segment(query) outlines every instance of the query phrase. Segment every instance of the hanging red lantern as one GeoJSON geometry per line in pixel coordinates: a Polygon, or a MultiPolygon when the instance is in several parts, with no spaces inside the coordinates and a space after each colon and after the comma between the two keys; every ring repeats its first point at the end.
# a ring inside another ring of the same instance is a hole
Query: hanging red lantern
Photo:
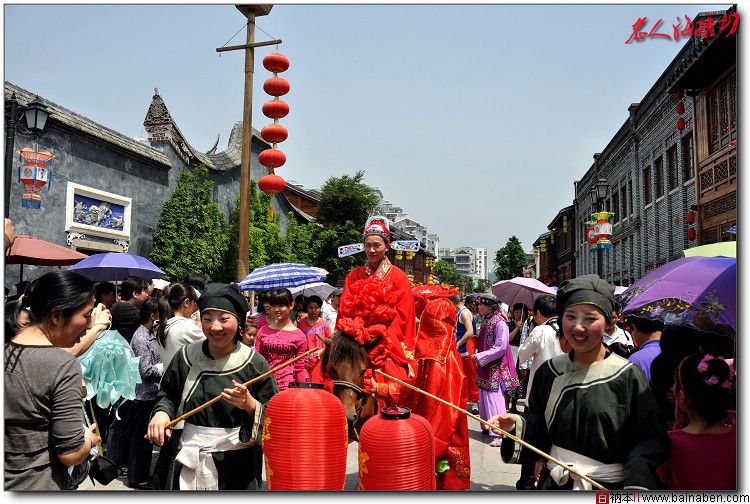
{"type": "Polygon", "coordinates": [[[679,118],[677,122],[677,129],[681,131],[685,129],[686,125],[686,123],[684,119],[683,118],[679,118]]]}
{"type": "Polygon", "coordinates": [[[334,395],[324,390],[323,385],[316,383],[292,383],[288,389],[273,396],[266,407],[262,439],[266,472],[267,488],[272,491],[303,490],[341,491],[345,488],[348,444],[347,420],[341,401],[334,395]]]}
{"type": "Polygon", "coordinates": [[[693,228],[689,228],[688,231],[688,239],[689,241],[693,241],[696,239],[697,235],[696,230],[693,228]]]}
{"type": "Polygon", "coordinates": [[[675,95],[677,99],[678,100],[682,100],[684,97],[684,90],[680,89],[676,91],[675,95]]]}
{"type": "Polygon", "coordinates": [[[290,110],[289,105],[285,102],[279,99],[273,99],[265,103],[262,107],[262,111],[265,116],[274,119],[279,119],[284,117],[288,114],[290,110]]]}
{"type": "Polygon", "coordinates": [[[691,211],[688,212],[686,216],[686,222],[691,225],[694,224],[695,220],[695,212],[691,210],[691,211]]]}
{"type": "Polygon", "coordinates": [[[677,103],[676,108],[676,113],[679,115],[683,115],[685,111],[685,107],[683,101],[682,103],[681,101],[677,103]]]}
{"type": "Polygon", "coordinates": [[[265,150],[261,152],[258,157],[260,164],[268,168],[272,169],[277,168],[285,164],[286,160],[286,156],[283,152],[279,150],[274,148],[270,148],[265,150]]]}
{"type": "Polygon", "coordinates": [[[285,79],[281,77],[276,76],[268,79],[264,82],[263,87],[264,91],[268,94],[272,96],[282,96],[286,94],[290,91],[290,86],[289,82],[285,79]]]}
{"type": "Polygon", "coordinates": [[[276,123],[272,123],[262,128],[261,133],[261,137],[266,141],[270,143],[278,143],[282,142],[288,138],[288,131],[285,127],[280,124],[276,123]]]}
{"type": "Polygon", "coordinates": [[[45,164],[54,156],[48,151],[38,152],[26,147],[17,152],[24,163],[19,169],[19,180],[24,186],[24,192],[22,196],[21,206],[25,208],[34,208],[39,209],[41,206],[41,188],[50,181],[50,173],[45,164]]]}
{"type": "MultiPolygon", "coordinates": [[[[282,192],[285,189],[286,183],[282,177],[274,174],[268,174],[261,177],[257,184],[260,190],[269,195],[273,199],[274,194],[282,192]]],[[[269,221],[273,222],[274,215],[272,202],[269,206],[269,221]]]]}
{"type": "Polygon", "coordinates": [[[425,418],[411,413],[409,409],[398,407],[387,407],[382,410],[380,415],[370,418],[363,426],[360,433],[359,450],[359,489],[364,490],[377,490],[398,491],[419,490],[434,491],[436,487],[434,452],[434,436],[431,426],[425,418]]]}
{"type": "Polygon", "coordinates": [[[273,73],[280,73],[285,71],[290,67],[290,62],[287,57],[280,53],[271,53],[264,57],[262,62],[264,67],[269,71],[273,73]]]}

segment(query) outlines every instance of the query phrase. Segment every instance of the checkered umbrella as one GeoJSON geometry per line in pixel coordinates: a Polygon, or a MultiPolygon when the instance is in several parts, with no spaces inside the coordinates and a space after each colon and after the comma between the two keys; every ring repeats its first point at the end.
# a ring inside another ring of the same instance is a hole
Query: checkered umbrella
{"type": "Polygon", "coordinates": [[[324,281],[329,272],[321,268],[312,267],[301,263],[280,263],[264,266],[256,269],[247,276],[238,284],[241,291],[256,290],[262,291],[280,288],[285,288],[289,289],[312,283],[324,281]]]}

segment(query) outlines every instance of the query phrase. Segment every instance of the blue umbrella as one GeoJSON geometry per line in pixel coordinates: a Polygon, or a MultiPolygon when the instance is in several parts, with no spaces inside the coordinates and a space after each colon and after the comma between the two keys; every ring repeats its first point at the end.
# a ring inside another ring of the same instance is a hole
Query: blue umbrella
{"type": "Polygon", "coordinates": [[[736,225],[734,225],[726,230],[725,233],[734,234],[736,235],[737,233],[736,229],[736,225]]]}
{"type": "Polygon", "coordinates": [[[79,273],[93,281],[112,281],[125,280],[129,275],[149,280],[163,276],[164,272],[154,264],[141,256],[125,253],[116,253],[112,252],[92,255],[82,260],[68,269],[79,273]]]}
{"type": "Polygon", "coordinates": [[[328,273],[326,270],[299,263],[277,263],[255,269],[238,284],[241,291],[254,290],[269,290],[279,288],[292,288],[316,282],[323,282],[328,273]]]}

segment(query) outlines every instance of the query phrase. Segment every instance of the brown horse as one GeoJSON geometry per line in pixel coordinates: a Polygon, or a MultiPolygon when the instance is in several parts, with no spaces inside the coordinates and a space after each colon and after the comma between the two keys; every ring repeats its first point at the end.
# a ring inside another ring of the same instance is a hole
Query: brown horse
{"type": "Polygon", "coordinates": [[[337,331],[332,338],[324,340],[326,347],[322,355],[320,364],[322,372],[334,382],[334,394],[342,401],[347,419],[349,440],[358,441],[358,432],[364,422],[377,412],[377,404],[374,398],[364,392],[364,374],[369,365],[369,360],[367,354],[368,346],[361,346],[352,338],[347,335],[337,331]]]}

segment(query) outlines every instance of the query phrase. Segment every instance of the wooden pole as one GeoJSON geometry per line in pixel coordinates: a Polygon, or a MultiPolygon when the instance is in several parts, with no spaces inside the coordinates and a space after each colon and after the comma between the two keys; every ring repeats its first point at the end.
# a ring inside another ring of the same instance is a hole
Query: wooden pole
{"type": "Polygon", "coordinates": [[[592,479],[585,475],[580,473],[569,465],[540,450],[532,445],[513,435],[501,429],[457,406],[423,390],[379,370],[375,369],[374,371],[379,374],[408,388],[427,396],[468,416],[476,420],[481,424],[504,436],[509,438],[536,453],[569,471],[569,472],[578,476],[591,484],[596,488],[603,490],[608,490],[592,479]]]}
{"type": "MultiPolygon", "coordinates": [[[[244,386],[248,386],[270,376],[277,371],[284,368],[313,353],[318,352],[322,352],[323,349],[318,348],[314,348],[294,358],[284,362],[264,373],[242,384],[244,386]]],[[[212,399],[175,419],[169,422],[165,425],[165,429],[169,429],[181,421],[217,402],[221,399],[223,395],[219,394],[212,399]]],[[[148,434],[143,438],[148,440],[148,434]]]]}

